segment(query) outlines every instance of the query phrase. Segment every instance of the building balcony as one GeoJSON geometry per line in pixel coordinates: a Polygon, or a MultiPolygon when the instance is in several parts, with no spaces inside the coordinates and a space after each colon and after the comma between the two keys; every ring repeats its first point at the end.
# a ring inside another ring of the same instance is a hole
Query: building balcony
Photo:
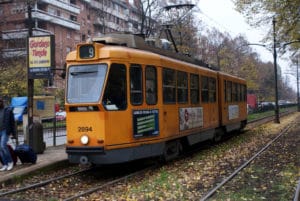
{"type": "Polygon", "coordinates": [[[103,25],[105,24],[103,19],[99,17],[97,17],[93,22],[94,26],[95,25],[105,26],[103,25]]]}
{"type": "Polygon", "coordinates": [[[12,48],[10,49],[2,49],[2,53],[1,51],[3,58],[8,58],[21,57],[25,57],[27,54],[26,48],[12,48]]]}
{"type": "MultiPolygon", "coordinates": [[[[28,29],[20,29],[16,30],[2,31],[2,39],[5,40],[17,39],[26,38],[28,35],[28,29]]],[[[33,35],[36,36],[48,35],[52,34],[54,34],[47,30],[33,28],[33,35]]]]}
{"type": "Polygon", "coordinates": [[[44,11],[40,10],[34,10],[32,13],[32,17],[33,19],[37,19],[43,21],[49,22],[55,24],[66,27],[70,29],[76,30],[80,30],[80,24],[77,22],[63,18],[53,15],[50,14],[44,11]]]}
{"type": "Polygon", "coordinates": [[[103,10],[106,11],[106,12],[118,17],[121,19],[125,20],[126,21],[128,20],[129,16],[129,11],[128,9],[124,10],[124,13],[121,13],[117,11],[114,9],[110,8],[107,8],[103,10]]]}
{"type": "Polygon", "coordinates": [[[77,5],[67,3],[57,0],[40,0],[40,2],[49,4],[60,8],[73,13],[78,14],[80,13],[80,7],[76,6],[77,5]]]}
{"type": "Polygon", "coordinates": [[[121,28],[116,24],[112,22],[106,22],[106,26],[111,28],[115,30],[118,30],[123,31],[119,29],[121,28]]]}
{"type": "MultiPolygon", "coordinates": [[[[100,10],[100,11],[104,11],[120,18],[126,21],[128,20],[129,13],[129,9],[127,8],[121,7],[123,8],[123,12],[120,12],[116,10],[111,8],[112,7],[107,7],[107,6],[102,4],[102,2],[94,1],[96,0],[91,0],[90,4],[94,7],[100,10]]],[[[122,2],[118,2],[119,5],[122,2]]]]}

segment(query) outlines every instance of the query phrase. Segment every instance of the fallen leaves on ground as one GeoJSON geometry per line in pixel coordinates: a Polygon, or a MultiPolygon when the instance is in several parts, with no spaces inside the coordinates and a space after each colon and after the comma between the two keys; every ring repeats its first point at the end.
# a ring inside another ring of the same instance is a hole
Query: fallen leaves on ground
{"type": "MultiPolygon", "coordinates": [[[[205,150],[200,151],[199,153],[187,158],[169,163],[161,168],[145,174],[143,178],[134,178],[110,188],[92,194],[87,200],[114,200],[119,201],[123,200],[130,201],[159,200],[198,200],[210,189],[223,180],[227,176],[231,174],[236,168],[251,157],[257,151],[262,148],[265,144],[271,140],[278,131],[283,129],[288,123],[295,119],[299,119],[300,115],[298,113],[281,119],[281,124],[270,123],[234,137],[227,141],[205,150]]],[[[244,171],[250,175],[249,179],[258,180],[259,178],[255,173],[256,170],[249,168],[244,171]]],[[[269,186],[265,184],[261,184],[256,190],[261,190],[265,191],[269,186]]],[[[255,199],[252,196],[248,197],[241,194],[238,199],[247,200],[255,199]]],[[[251,185],[253,182],[242,181],[242,184],[251,185]]],[[[293,179],[285,185],[295,184],[293,179]]],[[[260,196],[261,200],[269,199],[264,196],[260,196]]],[[[279,173],[289,175],[289,172],[279,173]]],[[[229,198],[226,200],[233,200],[229,198]]]]}

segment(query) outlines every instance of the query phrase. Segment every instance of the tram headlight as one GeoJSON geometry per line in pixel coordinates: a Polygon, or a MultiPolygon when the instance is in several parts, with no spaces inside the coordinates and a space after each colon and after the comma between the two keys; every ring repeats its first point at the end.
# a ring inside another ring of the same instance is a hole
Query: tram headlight
{"type": "Polygon", "coordinates": [[[85,145],[88,144],[89,140],[89,137],[87,135],[83,135],[82,137],[81,135],[80,141],[81,139],[81,143],[85,145]]]}

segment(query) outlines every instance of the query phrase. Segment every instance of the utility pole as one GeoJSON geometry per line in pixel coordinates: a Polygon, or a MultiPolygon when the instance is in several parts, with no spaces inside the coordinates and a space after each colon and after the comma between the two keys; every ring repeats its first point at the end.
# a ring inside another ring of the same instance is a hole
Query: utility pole
{"type": "MultiPolygon", "coordinates": [[[[31,144],[32,139],[33,135],[33,102],[34,84],[34,79],[31,79],[29,76],[30,72],[29,65],[29,53],[28,51],[27,66],[27,81],[28,102],[28,131],[27,136],[28,141],[27,144],[31,144]]],[[[28,20],[28,38],[33,36],[32,17],[32,12],[31,1],[27,1],[28,20]]]]}
{"type": "MultiPolygon", "coordinates": [[[[276,31],[276,26],[275,28],[276,22],[275,17],[274,17],[272,22],[273,24],[273,52],[274,66],[274,70],[275,88],[275,116],[274,123],[280,123],[279,108],[278,99],[278,85],[277,62],[277,54],[276,47],[277,49],[276,31]]],[[[283,44],[282,47],[284,48],[288,45],[295,43],[299,43],[300,41],[300,39],[292,41],[283,44]]],[[[266,45],[257,43],[250,43],[245,45],[252,45],[261,46],[266,48],[269,50],[266,45]]],[[[299,98],[299,92],[298,95],[298,111],[300,111],[299,98]]],[[[298,84],[298,80],[297,83],[297,87],[299,87],[298,84]]],[[[298,75],[297,78],[299,79],[298,75]]],[[[298,71],[297,72],[298,74],[298,71]]]]}
{"type": "Polygon", "coordinates": [[[275,117],[274,122],[276,123],[280,123],[279,111],[278,98],[278,86],[277,79],[278,81],[277,68],[277,60],[276,43],[276,32],[275,25],[276,21],[274,16],[272,23],[273,21],[273,44],[273,50],[274,66],[275,82],[275,117]]]}
{"type": "Polygon", "coordinates": [[[299,89],[299,56],[296,61],[297,67],[296,69],[297,73],[296,72],[297,80],[296,78],[297,82],[297,104],[298,112],[300,112],[300,104],[299,89]]]}

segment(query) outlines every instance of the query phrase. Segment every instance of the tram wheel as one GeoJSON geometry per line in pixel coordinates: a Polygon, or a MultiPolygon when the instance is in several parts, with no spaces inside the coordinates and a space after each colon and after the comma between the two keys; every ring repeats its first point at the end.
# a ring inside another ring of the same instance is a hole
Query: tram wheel
{"type": "Polygon", "coordinates": [[[164,150],[163,157],[164,161],[169,161],[174,159],[179,156],[180,153],[182,149],[182,146],[180,140],[173,140],[175,141],[166,142],[164,150]]]}

